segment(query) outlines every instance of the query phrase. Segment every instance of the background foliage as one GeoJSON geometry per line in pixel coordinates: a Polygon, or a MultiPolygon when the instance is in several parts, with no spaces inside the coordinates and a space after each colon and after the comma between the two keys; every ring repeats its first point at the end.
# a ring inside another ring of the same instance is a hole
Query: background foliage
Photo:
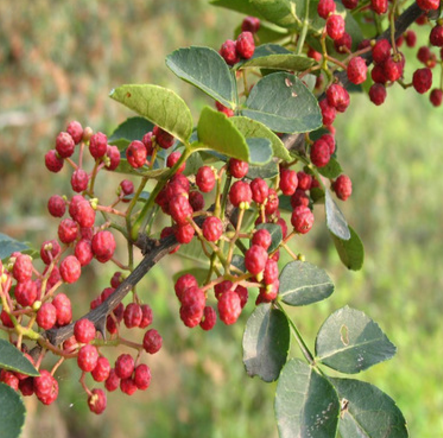
{"type": "MultiPolygon", "coordinates": [[[[393,87],[384,106],[375,109],[364,95],[352,99],[350,110],[335,122],[342,165],[353,181],[355,192],[343,208],[350,224],[358,231],[366,246],[365,266],[361,272],[347,272],[340,262],[324,227],[315,225],[310,237],[300,240],[299,251],[306,254],[308,260],[327,269],[336,284],[336,293],[327,301],[293,311],[299,326],[313,344],[315,332],[330,312],[346,304],[358,308],[376,320],[398,348],[397,357],[366,372],[363,377],[393,396],[408,421],[411,436],[432,437],[443,435],[443,392],[439,389],[443,376],[439,358],[443,323],[440,314],[443,307],[443,277],[438,263],[443,257],[442,204],[443,180],[440,176],[440,164],[443,160],[441,110],[434,110],[423,96],[393,87]]],[[[241,15],[210,7],[205,0],[64,1],[40,0],[32,3],[0,2],[0,230],[16,238],[40,244],[56,226],[44,209],[50,194],[67,192],[69,181],[44,171],[43,157],[58,131],[74,118],[108,134],[130,113],[108,98],[109,90],[124,83],[151,83],[172,88],[182,96],[195,112],[211,101],[171,74],[164,65],[164,57],[181,46],[205,44],[217,49],[241,21],[241,15]]],[[[34,399],[27,401],[29,413],[24,436],[141,437],[260,437],[278,436],[272,413],[275,385],[248,378],[242,366],[241,338],[248,311],[233,328],[219,324],[214,332],[188,331],[177,318],[178,307],[170,278],[187,264],[177,257],[155,267],[142,285],[142,294],[153,306],[166,346],[152,359],[154,377],[150,390],[131,397],[111,394],[105,414],[96,418],[90,415],[78,384],[79,370],[65,365],[58,376],[64,382],[58,402],[48,408],[37,405],[34,399]]],[[[104,288],[111,274],[96,266],[85,270],[84,282],[72,288],[74,306],[79,315],[88,298],[88,287],[104,288]]],[[[109,181],[110,192],[118,182],[109,181]]]]}

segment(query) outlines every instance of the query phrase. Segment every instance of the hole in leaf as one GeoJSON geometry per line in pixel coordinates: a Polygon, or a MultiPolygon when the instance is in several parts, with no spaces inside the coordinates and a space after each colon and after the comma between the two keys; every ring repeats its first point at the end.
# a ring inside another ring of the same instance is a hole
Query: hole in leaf
{"type": "Polygon", "coordinates": [[[343,324],[340,330],[341,336],[341,340],[344,345],[347,346],[349,345],[349,334],[348,327],[344,324],[343,324]]]}

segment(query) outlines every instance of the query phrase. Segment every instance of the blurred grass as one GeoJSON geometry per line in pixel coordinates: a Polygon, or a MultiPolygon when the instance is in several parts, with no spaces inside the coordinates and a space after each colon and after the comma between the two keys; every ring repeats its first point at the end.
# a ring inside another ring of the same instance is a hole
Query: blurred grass
{"type": "MultiPolygon", "coordinates": [[[[379,386],[396,400],[408,420],[411,436],[427,438],[443,436],[443,403],[441,355],[443,277],[439,268],[442,257],[443,180],[441,176],[443,126],[441,109],[432,109],[426,97],[395,87],[389,90],[387,102],[380,108],[373,107],[363,95],[354,96],[347,114],[339,116],[336,123],[339,157],[354,186],[353,195],[343,208],[350,223],[360,234],[366,246],[365,267],[359,273],[345,271],[321,222],[321,208],[317,208],[316,224],[311,236],[297,241],[297,250],[329,271],[336,283],[336,292],[328,301],[292,311],[301,330],[313,346],[317,329],[331,312],[345,304],[361,309],[378,322],[398,348],[398,355],[390,362],[376,366],[360,377],[379,386]]],[[[209,7],[205,0],[181,1],[64,1],[40,0],[32,3],[0,2],[0,120],[1,231],[38,244],[56,233],[56,222],[45,214],[45,203],[56,187],[56,193],[70,193],[67,172],[52,176],[43,170],[43,155],[53,144],[56,135],[72,118],[108,133],[130,113],[106,96],[112,88],[121,84],[150,82],[175,89],[196,113],[208,99],[190,86],[179,81],[165,68],[164,57],[178,47],[199,43],[218,48],[241,20],[240,15],[209,7]]],[[[184,267],[178,256],[158,264],[139,288],[141,296],[153,306],[156,326],[164,336],[164,349],[148,361],[154,373],[150,390],[127,399],[125,395],[109,394],[107,411],[98,418],[88,413],[76,366],[68,363],[59,369],[60,395],[58,404],[47,408],[28,401],[31,414],[24,435],[31,437],[191,437],[232,438],[277,436],[273,415],[273,386],[247,377],[241,362],[241,335],[248,311],[234,327],[218,326],[213,332],[189,331],[177,319],[178,308],[171,282],[172,275],[184,267]]],[[[106,288],[111,272],[102,266],[85,269],[85,280],[78,288],[70,287],[77,317],[91,297],[89,290],[106,288]]],[[[112,194],[120,179],[110,177],[105,189],[112,194]]]]}

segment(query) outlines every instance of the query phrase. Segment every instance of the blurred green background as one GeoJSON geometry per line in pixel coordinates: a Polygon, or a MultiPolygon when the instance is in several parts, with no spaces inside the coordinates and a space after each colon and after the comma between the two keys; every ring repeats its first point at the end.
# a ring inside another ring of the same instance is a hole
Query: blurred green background
{"type": "MultiPolygon", "coordinates": [[[[443,276],[440,265],[442,259],[443,179],[441,175],[443,126],[442,109],[433,109],[425,96],[393,86],[383,107],[375,108],[364,95],[355,96],[347,112],[336,119],[340,162],[353,181],[354,193],[343,209],[351,225],[360,233],[366,248],[365,266],[360,273],[348,272],[340,263],[322,221],[319,207],[313,233],[297,242],[297,251],[303,252],[309,260],[326,268],[336,282],[336,293],[325,302],[294,310],[293,316],[312,346],[319,326],[331,312],[347,303],[374,318],[399,349],[395,359],[377,366],[360,376],[391,395],[405,414],[412,437],[431,438],[443,436],[443,368],[441,364],[443,293],[443,276]]],[[[165,56],[176,48],[193,44],[218,48],[242,20],[240,15],[209,6],[206,0],[53,1],[39,0],[32,2],[0,2],[0,231],[37,245],[56,234],[57,221],[46,215],[46,201],[54,193],[69,193],[68,171],[53,176],[44,170],[43,156],[54,144],[55,135],[74,119],[108,134],[131,113],[107,97],[111,88],[126,83],[152,83],[175,89],[191,107],[195,116],[210,100],[169,72],[164,63],[165,56]]],[[[131,397],[110,393],[106,413],[98,417],[87,412],[86,397],[77,381],[79,373],[74,364],[64,364],[58,373],[60,392],[58,403],[43,408],[34,399],[26,400],[29,412],[24,437],[144,437],[266,438],[278,436],[272,411],[275,385],[248,378],[242,366],[241,335],[251,304],[236,325],[229,327],[219,324],[212,333],[186,329],[180,321],[171,276],[185,266],[178,256],[157,265],[138,290],[155,311],[155,326],[164,336],[164,349],[147,361],[154,373],[150,390],[131,397]]],[[[80,316],[94,293],[107,285],[112,272],[100,265],[85,269],[83,284],[66,288],[75,303],[75,316],[80,316]]],[[[112,195],[120,180],[114,176],[101,181],[112,195]]],[[[404,49],[407,56],[414,57],[414,50],[404,49]]]]}

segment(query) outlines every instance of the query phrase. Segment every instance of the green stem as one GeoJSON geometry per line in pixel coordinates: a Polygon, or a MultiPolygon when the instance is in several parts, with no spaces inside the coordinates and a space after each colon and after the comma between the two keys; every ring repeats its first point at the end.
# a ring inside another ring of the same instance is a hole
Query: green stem
{"type": "Polygon", "coordinates": [[[309,10],[310,0],[305,0],[305,16],[303,22],[303,26],[298,40],[296,54],[299,55],[302,53],[303,48],[307,34],[309,25],[309,10]]]}

